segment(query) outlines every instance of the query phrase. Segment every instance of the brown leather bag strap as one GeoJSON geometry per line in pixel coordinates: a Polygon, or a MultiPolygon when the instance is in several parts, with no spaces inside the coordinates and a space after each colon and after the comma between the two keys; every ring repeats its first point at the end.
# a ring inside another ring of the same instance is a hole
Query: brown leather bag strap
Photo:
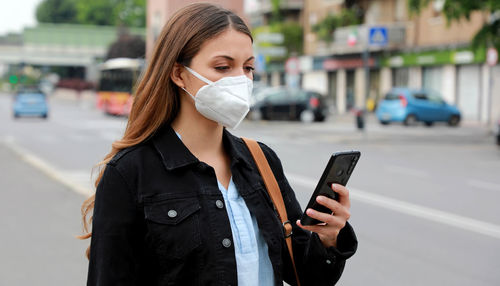
{"type": "Polygon", "coordinates": [[[251,153],[253,158],[264,181],[264,183],[274,205],[278,212],[278,215],[282,223],[284,230],[284,234],[295,275],[298,286],[300,286],[300,282],[294,260],[291,235],[292,235],[292,226],[287,217],[287,213],[281,192],[278,184],[266,158],[258,143],[254,140],[246,138],[242,138],[246,144],[251,153]]]}

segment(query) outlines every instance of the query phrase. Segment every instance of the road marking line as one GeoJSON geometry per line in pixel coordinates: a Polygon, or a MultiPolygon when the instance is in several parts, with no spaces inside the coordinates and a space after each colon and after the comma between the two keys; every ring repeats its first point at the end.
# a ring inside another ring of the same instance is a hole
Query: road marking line
{"type": "Polygon", "coordinates": [[[385,167],[385,171],[386,170],[390,172],[405,175],[409,175],[421,178],[427,178],[431,176],[426,172],[421,170],[410,168],[399,166],[394,165],[390,165],[385,167]]]}
{"type": "MultiPolygon", "coordinates": [[[[428,220],[462,229],[500,239],[500,226],[490,223],[430,208],[380,195],[375,194],[354,188],[349,188],[350,192],[350,198],[359,201],[379,207],[428,220]]],[[[312,190],[316,186],[317,182],[309,178],[300,175],[287,173],[287,178],[292,182],[312,190]]]]}
{"type": "Polygon", "coordinates": [[[64,175],[64,173],[58,170],[42,159],[16,144],[15,139],[11,136],[7,136],[3,141],[4,145],[15,153],[23,160],[34,167],[38,169],[44,173],[49,177],[68,187],[70,189],[75,192],[83,195],[88,196],[92,193],[92,190],[77,183],[73,180],[64,175]]]}
{"type": "Polygon", "coordinates": [[[480,180],[472,179],[470,179],[466,181],[468,185],[473,187],[478,188],[495,191],[500,191],[500,184],[497,184],[484,181],[480,180]]]}
{"type": "MultiPolygon", "coordinates": [[[[350,188],[350,198],[366,203],[387,209],[455,227],[500,239],[500,226],[474,219],[410,203],[380,195],[378,195],[354,188],[350,188]]],[[[51,178],[61,183],[69,188],[73,191],[87,196],[91,194],[92,190],[77,183],[70,179],[54,167],[40,158],[29,152],[16,144],[14,138],[10,136],[2,140],[4,145],[17,154],[21,159],[40,170],[51,178]]],[[[314,188],[317,182],[310,178],[295,174],[287,174],[287,178],[294,183],[310,189],[314,188]]]]}

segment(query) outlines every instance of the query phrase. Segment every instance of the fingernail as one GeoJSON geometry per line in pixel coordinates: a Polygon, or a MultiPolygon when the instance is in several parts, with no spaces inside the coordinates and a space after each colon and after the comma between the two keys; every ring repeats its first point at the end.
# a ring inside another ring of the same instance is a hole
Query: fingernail
{"type": "Polygon", "coordinates": [[[307,212],[308,215],[311,215],[315,212],[311,209],[308,209],[307,212]]]}
{"type": "Polygon", "coordinates": [[[318,196],[317,199],[318,202],[321,202],[325,201],[325,198],[322,196],[318,196]]]}

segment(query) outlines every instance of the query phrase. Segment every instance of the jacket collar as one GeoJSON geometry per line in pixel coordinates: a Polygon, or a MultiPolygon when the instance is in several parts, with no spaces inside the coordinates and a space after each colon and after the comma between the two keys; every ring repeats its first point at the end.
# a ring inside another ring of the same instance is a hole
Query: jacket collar
{"type": "MultiPolygon", "coordinates": [[[[183,143],[169,124],[165,124],[164,126],[158,129],[157,133],[153,136],[152,140],[154,147],[162,159],[163,163],[167,170],[171,171],[175,169],[195,164],[200,162],[189,150],[183,143]]],[[[241,138],[236,137],[224,128],[223,135],[223,141],[224,147],[231,160],[231,168],[236,164],[241,163],[250,169],[253,169],[251,164],[244,150],[247,148],[245,144],[241,138]]]]}

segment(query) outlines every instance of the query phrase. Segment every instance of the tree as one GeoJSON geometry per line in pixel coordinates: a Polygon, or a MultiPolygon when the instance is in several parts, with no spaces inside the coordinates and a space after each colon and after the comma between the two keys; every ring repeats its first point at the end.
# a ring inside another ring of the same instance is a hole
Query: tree
{"type": "Polygon", "coordinates": [[[36,15],[38,22],[59,23],[84,24],[91,25],[122,25],[130,27],[145,27],[146,11],[146,0],[109,0],[105,1],[101,0],[45,0],[38,5],[36,15]]]}
{"type": "Polygon", "coordinates": [[[295,54],[302,54],[303,48],[303,30],[302,26],[298,23],[290,22],[286,22],[284,23],[280,23],[276,29],[284,35],[284,40],[283,45],[288,49],[288,55],[295,54]]]}
{"type": "Polygon", "coordinates": [[[354,25],[358,25],[362,23],[362,18],[360,18],[355,10],[351,9],[343,9],[340,13],[327,15],[324,19],[312,27],[312,31],[317,34],[318,38],[324,41],[329,42],[333,41],[333,34],[337,28],[342,27],[354,25]]]}
{"type": "Polygon", "coordinates": [[[118,40],[113,43],[110,46],[107,53],[106,59],[117,58],[121,57],[130,58],[141,58],[145,57],[145,41],[139,36],[130,35],[124,27],[120,29],[118,40]]]}
{"type": "Polygon", "coordinates": [[[146,11],[146,0],[111,0],[107,1],[97,0],[77,0],[77,16],[79,23],[85,24],[104,25],[124,25],[130,27],[145,27],[146,11]]]}
{"type": "Polygon", "coordinates": [[[38,22],[47,23],[75,23],[76,19],[77,12],[75,2],[74,0],[45,0],[39,4],[36,9],[36,18],[38,22]]]}
{"type": "Polygon", "coordinates": [[[333,35],[336,29],[340,27],[355,25],[359,25],[363,23],[364,15],[364,10],[361,1],[357,0],[345,0],[342,6],[342,10],[338,13],[333,14],[329,14],[319,22],[311,27],[313,32],[317,35],[320,40],[327,42],[333,41],[333,35]]]}
{"type": "Polygon", "coordinates": [[[112,1],[92,0],[87,0],[85,1],[77,1],[76,8],[77,6],[77,17],[78,23],[83,24],[103,25],[110,26],[114,25],[116,22],[116,11],[111,2],[112,1]]]}
{"type": "MultiPolygon", "coordinates": [[[[448,23],[454,21],[458,21],[464,18],[469,20],[472,13],[476,11],[485,11],[490,12],[490,20],[484,23],[483,27],[477,32],[472,41],[472,47],[475,49],[486,46],[492,46],[499,50],[500,50],[500,16],[498,15],[500,12],[500,1],[496,0],[445,0],[443,11],[448,23]]],[[[430,2],[430,0],[408,0],[408,4],[410,11],[416,14],[420,13],[423,7],[427,6],[430,2]]]]}

